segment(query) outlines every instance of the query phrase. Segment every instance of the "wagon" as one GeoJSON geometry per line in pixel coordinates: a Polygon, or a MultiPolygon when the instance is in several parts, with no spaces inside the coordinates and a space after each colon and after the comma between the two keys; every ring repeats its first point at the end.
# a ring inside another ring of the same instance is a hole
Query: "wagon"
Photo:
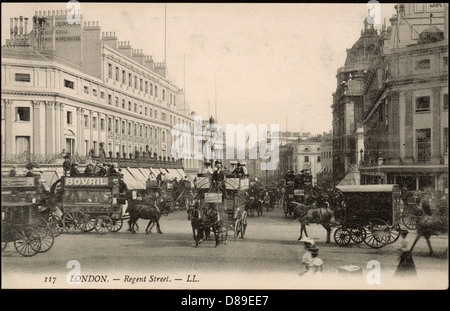
{"type": "Polygon", "coordinates": [[[62,197],[62,201],[61,205],[63,214],[62,218],[65,231],[75,233],[81,231],[86,233],[95,229],[98,233],[116,232],[120,230],[123,224],[122,212],[122,208],[119,203],[120,196],[119,189],[120,176],[94,176],[65,176],[61,178],[62,197]]]}
{"type": "Polygon", "coordinates": [[[232,220],[229,223],[229,229],[233,230],[234,234],[234,239],[242,238],[243,240],[247,228],[248,220],[248,215],[245,209],[246,200],[245,195],[246,192],[249,188],[249,179],[247,174],[242,177],[238,177],[235,175],[227,175],[227,177],[225,180],[225,185],[227,196],[224,208],[229,220],[232,220]]]}
{"type": "Polygon", "coordinates": [[[401,191],[399,185],[365,185],[335,186],[342,193],[343,199],[340,209],[336,211],[336,221],[340,224],[334,233],[334,239],[337,244],[341,246],[347,245],[352,241],[355,243],[364,243],[372,248],[380,248],[395,242],[399,238],[400,232],[401,204],[401,191]]]}
{"type": "Polygon", "coordinates": [[[198,174],[197,176],[195,185],[202,202],[207,203],[218,204],[228,216],[228,226],[227,230],[232,230],[234,233],[234,239],[244,238],[248,222],[248,215],[245,209],[245,194],[250,185],[248,176],[238,177],[232,174],[227,174],[225,181],[225,186],[227,197],[224,203],[222,203],[222,193],[212,192],[209,177],[204,174],[198,174]]]}
{"type": "Polygon", "coordinates": [[[286,219],[289,216],[293,216],[293,209],[290,203],[292,202],[305,203],[305,198],[304,185],[302,181],[302,175],[289,175],[285,177],[285,190],[286,188],[285,196],[283,202],[283,208],[286,219]]]}
{"type": "Polygon", "coordinates": [[[40,209],[39,205],[41,201],[39,190],[39,182],[40,176],[16,176],[14,177],[2,177],[2,183],[1,188],[2,192],[1,213],[2,213],[1,232],[2,251],[6,248],[8,243],[13,242],[15,248],[18,253],[25,257],[30,257],[40,253],[44,253],[51,249],[54,243],[54,235],[52,230],[47,224],[43,218],[40,218],[40,209]]]}

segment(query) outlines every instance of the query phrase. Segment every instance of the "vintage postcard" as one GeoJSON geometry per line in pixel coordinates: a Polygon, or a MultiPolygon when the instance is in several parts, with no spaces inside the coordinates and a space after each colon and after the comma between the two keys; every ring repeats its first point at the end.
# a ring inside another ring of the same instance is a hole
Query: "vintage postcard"
{"type": "MultiPolygon", "coordinates": [[[[72,1],[55,3],[2,3],[1,93],[2,289],[237,290],[301,290],[306,289],[413,290],[448,289],[448,4],[441,3],[318,3],[95,3],[72,1]]],[[[178,305],[209,306],[266,305],[271,296],[262,295],[206,298],[186,296],[178,305]]]]}

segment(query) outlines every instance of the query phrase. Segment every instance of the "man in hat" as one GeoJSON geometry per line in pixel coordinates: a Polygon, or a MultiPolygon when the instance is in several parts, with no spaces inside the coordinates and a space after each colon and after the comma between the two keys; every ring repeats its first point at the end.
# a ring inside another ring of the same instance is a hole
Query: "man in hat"
{"type": "Polygon", "coordinates": [[[75,162],[71,165],[70,170],[70,176],[76,176],[80,175],[80,173],[78,169],[78,163],[75,162]]]}
{"type": "Polygon", "coordinates": [[[90,176],[94,176],[95,174],[95,168],[93,163],[91,162],[89,163],[88,163],[84,172],[85,175],[90,176]]]}
{"type": "Polygon", "coordinates": [[[13,177],[17,175],[17,171],[16,173],[17,166],[15,165],[14,165],[11,170],[10,170],[8,175],[9,177],[13,177]]]}
{"type": "Polygon", "coordinates": [[[212,178],[212,182],[215,187],[216,190],[221,192],[222,194],[222,201],[223,203],[226,198],[226,191],[224,182],[225,180],[225,176],[222,169],[222,164],[220,161],[216,161],[216,166],[217,170],[213,172],[212,178]]]}
{"type": "Polygon", "coordinates": [[[64,157],[63,168],[65,177],[66,175],[67,177],[67,173],[70,172],[71,168],[70,155],[70,153],[67,153],[64,157]]]}

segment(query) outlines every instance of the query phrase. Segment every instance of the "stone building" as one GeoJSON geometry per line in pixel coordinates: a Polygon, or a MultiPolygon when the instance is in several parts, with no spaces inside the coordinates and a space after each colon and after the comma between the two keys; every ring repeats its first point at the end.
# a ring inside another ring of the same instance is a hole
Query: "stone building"
{"type": "MultiPolygon", "coordinates": [[[[32,19],[20,17],[11,20],[11,36],[1,50],[2,115],[1,124],[2,160],[7,161],[24,153],[49,160],[64,151],[81,156],[92,154],[98,155],[101,145],[107,154],[120,158],[145,154],[168,159],[172,157],[171,148],[172,143],[171,128],[178,123],[193,131],[193,116],[182,112],[184,96],[183,91],[166,77],[166,63],[156,62],[141,50],[133,49],[129,41],[119,41],[114,32],[102,32],[98,22],[84,21],[82,17],[79,23],[68,23],[66,11],[58,11],[36,12],[32,19]]],[[[184,160],[184,167],[196,170],[199,163],[192,158],[184,160]]]]}
{"type": "Polygon", "coordinates": [[[372,69],[366,84],[364,111],[363,121],[364,125],[364,161],[360,168],[362,183],[396,183],[410,190],[435,190],[448,191],[448,31],[446,26],[448,22],[447,5],[425,4],[404,4],[398,7],[398,14],[391,18],[392,28],[391,35],[385,38],[383,55],[372,69]]]}

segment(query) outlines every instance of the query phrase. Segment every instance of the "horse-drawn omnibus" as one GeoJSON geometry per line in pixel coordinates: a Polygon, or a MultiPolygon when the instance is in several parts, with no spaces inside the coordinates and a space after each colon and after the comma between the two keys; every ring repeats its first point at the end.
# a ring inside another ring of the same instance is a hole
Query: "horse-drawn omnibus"
{"type": "Polygon", "coordinates": [[[54,235],[51,227],[47,224],[45,214],[47,209],[40,206],[43,202],[43,195],[40,183],[40,176],[15,176],[13,177],[2,177],[1,188],[2,193],[1,212],[2,217],[1,228],[1,233],[2,251],[7,247],[7,243],[13,242],[17,252],[26,257],[30,257],[47,251],[53,246],[54,240],[54,235]]]}
{"type": "MultiPolygon", "coordinates": [[[[210,209],[211,206],[220,213],[226,213],[226,221],[215,218],[214,222],[223,224],[223,227],[216,230],[223,230],[218,234],[222,234],[222,240],[226,240],[228,234],[228,230],[233,230],[235,241],[239,238],[244,238],[247,227],[248,214],[245,208],[246,200],[245,196],[250,184],[248,175],[240,176],[239,177],[233,174],[227,174],[224,183],[226,194],[223,198],[224,192],[218,192],[211,183],[210,175],[204,174],[197,174],[195,186],[197,192],[196,196],[200,207],[209,206],[205,209],[210,209]]],[[[194,237],[198,245],[198,232],[194,232],[194,237]]],[[[193,226],[193,231],[197,230],[194,227],[195,219],[191,219],[193,226]]],[[[216,246],[219,240],[216,235],[216,246]]]]}
{"type": "Polygon", "coordinates": [[[62,199],[61,206],[63,214],[62,218],[65,230],[69,232],[83,231],[86,232],[95,230],[100,233],[113,232],[120,230],[123,224],[122,213],[122,209],[119,203],[120,195],[120,175],[112,176],[65,176],[61,178],[61,183],[62,199]]]}
{"type": "Polygon", "coordinates": [[[394,243],[399,238],[400,232],[401,204],[401,191],[399,185],[385,184],[381,185],[361,185],[335,186],[342,193],[343,201],[340,208],[335,212],[336,221],[341,225],[334,231],[334,238],[336,243],[341,246],[347,245],[352,241],[356,243],[363,242],[371,248],[381,248],[388,244],[394,243]]]}
{"type": "Polygon", "coordinates": [[[309,182],[308,176],[304,174],[298,174],[296,175],[292,173],[285,176],[285,196],[283,202],[283,208],[286,218],[289,216],[293,216],[293,210],[291,202],[305,203],[305,189],[309,182]]]}

